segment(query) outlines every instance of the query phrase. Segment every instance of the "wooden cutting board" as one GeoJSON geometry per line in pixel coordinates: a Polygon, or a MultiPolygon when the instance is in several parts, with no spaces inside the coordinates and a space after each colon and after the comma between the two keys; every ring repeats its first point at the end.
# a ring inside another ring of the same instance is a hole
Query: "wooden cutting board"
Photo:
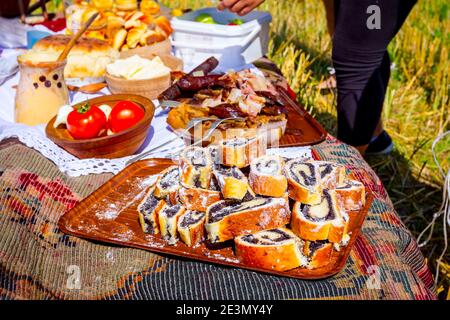
{"type": "Polygon", "coordinates": [[[281,276],[304,279],[317,279],[329,277],[338,273],[344,266],[353,245],[358,235],[372,200],[371,194],[367,197],[366,206],[360,211],[350,213],[350,221],[351,239],[348,245],[339,252],[334,252],[331,262],[328,266],[312,270],[298,268],[285,272],[281,272],[253,267],[245,265],[234,255],[232,243],[227,242],[217,245],[202,243],[198,247],[191,248],[185,245],[180,241],[174,246],[167,245],[160,235],[147,235],[142,232],[138,219],[137,206],[142,200],[147,189],[154,181],[150,176],[158,173],[174,163],[168,159],[149,159],[133,163],[111,179],[67,213],[60,219],[59,226],[62,231],[68,234],[87,239],[178,256],[206,262],[247,269],[281,276]]]}

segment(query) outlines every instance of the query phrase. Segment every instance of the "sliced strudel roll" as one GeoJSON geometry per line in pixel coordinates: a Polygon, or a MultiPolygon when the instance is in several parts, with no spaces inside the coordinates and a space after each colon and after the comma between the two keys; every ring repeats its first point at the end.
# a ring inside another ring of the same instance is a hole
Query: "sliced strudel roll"
{"type": "Polygon", "coordinates": [[[247,190],[247,191],[242,200],[243,201],[245,202],[248,201],[252,200],[256,198],[256,194],[254,192],[251,188],[250,186],[247,190]]]}
{"type": "Polygon", "coordinates": [[[164,200],[160,200],[155,197],[154,194],[155,187],[151,187],[140,204],[138,206],[137,210],[139,214],[139,219],[143,232],[149,234],[159,234],[158,217],[159,211],[163,208],[166,202],[164,200]]]}
{"type": "Polygon", "coordinates": [[[177,223],[180,216],[184,214],[186,208],[180,204],[173,206],[166,204],[159,212],[158,216],[161,235],[167,242],[170,246],[176,244],[178,238],[177,235],[177,223]]]}
{"type": "Polygon", "coordinates": [[[250,185],[254,192],[259,195],[274,197],[282,197],[285,195],[287,188],[287,180],[283,173],[284,171],[284,160],[278,156],[272,156],[266,155],[253,160],[251,163],[250,168],[249,179],[250,185]]]}
{"type": "Polygon", "coordinates": [[[261,156],[265,155],[267,147],[265,141],[261,135],[259,135],[249,138],[241,137],[225,140],[220,141],[219,145],[219,152],[222,158],[222,164],[226,166],[234,166],[240,168],[248,166],[252,160],[261,156]]]}
{"type": "Polygon", "coordinates": [[[179,198],[182,204],[189,210],[205,212],[209,206],[221,200],[221,195],[220,191],[215,191],[206,189],[196,188],[186,188],[182,187],[178,192],[179,198]]]}
{"type": "Polygon", "coordinates": [[[332,243],[325,241],[306,241],[304,246],[303,253],[308,259],[307,269],[314,269],[324,267],[330,263],[333,249],[332,243]]]}
{"type": "Polygon", "coordinates": [[[219,146],[215,145],[209,145],[207,148],[209,154],[211,158],[212,162],[214,166],[221,165],[221,156],[219,148],[219,146]]]}
{"type": "Polygon", "coordinates": [[[242,200],[247,193],[249,188],[248,180],[241,170],[236,167],[230,167],[218,166],[212,171],[218,183],[223,196],[225,199],[242,200]]]}
{"type": "Polygon", "coordinates": [[[251,266],[279,271],[284,271],[293,269],[301,266],[305,266],[307,262],[306,258],[302,254],[304,242],[291,231],[285,228],[276,228],[278,229],[266,230],[251,234],[245,235],[235,238],[235,244],[236,254],[244,264],[251,266]]]}
{"type": "Polygon", "coordinates": [[[306,204],[312,205],[320,203],[322,194],[322,187],[319,173],[315,164],[299,159],[295,159],[287,162],[285,166],[285,172],[288,182],[288,187],[289,197],[296,201],[306,204]]]}
{"type": "Polygon", "coordinates": [[[348,179],[344,183],[340,185],[335,189],[339,204],[344,210],[349,211],[355,211],[360,210],[364,207],[365,203],[365,189],[364,185],[360,182],[355,180],[348,179]]]}
{"type": "Polygon", "coordinates": [[[339,236],[341,236],[345,227],[337,201],[334,192],[330,190],[324,190],[321,200],[318,205],[304,205],[299,202],[295,202],[292,214],[291,229],[301,238],[310,241],[325,240],[329,240],[332,242],[340,242],[339,236]]]}
{"type": "Polygon", "coordinates": [[[284,198],[257,198],[246,202],[220,201],[208,207],[207,212],[207,216],[205,228],[208,234],[208,239],[212,242],[221,242],[232,239],[237,236],[248,234],[263,230],[285,226],[290,220],[290,211],[288,203],[284,198]]]}
{"type": "Polygon", "coordinates": [[[179,161],[180,165],[180,176],[181,184],[186,187],[199,188],[209,189],[212,172],[212,161],[209,153],[206,148],[196,147],[188,147],[181,153],[179,161]]]}
{"type": "Polygon", "coordinates": [[[176,192],[180,187],[180,175],[178,166],[171,166],[165,170],[161,172],[161,173],[156,183],[156,187],[154,193],[155,197],[160,198],[158,199],[163,199],[176,192]]]}
{"type": "Polygon", "coordinates": [[[345,166],[336,163],[324,161],[315,161],[314,164],[319,172],[322,187],[324,188],[333,189],[344,182],[346,174],[345,166]]]}
{"type": "Polygon", "coordinates": [[[196,211],[186,211],[178,220],[177,226],[179,235],[182,241],[188,246],[194,246],[202,241],[204,235],[205,213],[196,211]]]}

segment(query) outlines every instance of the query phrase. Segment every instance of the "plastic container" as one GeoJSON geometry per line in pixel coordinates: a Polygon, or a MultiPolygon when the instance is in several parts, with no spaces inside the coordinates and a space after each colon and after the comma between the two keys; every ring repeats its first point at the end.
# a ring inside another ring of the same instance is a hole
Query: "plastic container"
{"type": "Polygon", "coordinates": [[[215,8],[206,8],[190,12],[182,16],[173,18],[171,22],[174,32],[172,36],[172,43],[175,55],[183,60],[185,66],[185,70],[189,71],[211,56],[216,57],[220,63],[218,69],[225,71],[229,69],[240,69],[247,64],[251,63],[265,55],[267,53],[269,40],[269,27],[272,17],[269,12],[254,11],[249,14],[242,17],[228,11],[219,11],[215,8]],[[207,24],[195,21],[196,17],[202,14],[207,14],[213,17],[217,24],[207,24]],[[235,25],[231,26],[227,25],[232,19],[240,19],[245,22],[241,25],[235,25]]]}

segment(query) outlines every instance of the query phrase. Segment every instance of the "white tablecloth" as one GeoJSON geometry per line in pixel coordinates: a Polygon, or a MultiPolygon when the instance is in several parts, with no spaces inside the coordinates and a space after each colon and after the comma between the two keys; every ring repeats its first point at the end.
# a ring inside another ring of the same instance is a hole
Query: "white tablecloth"
{"type": "MultiPolygon", "coordinates": [[[[116,174],[125,167],[125,163],[132,157],[127,157],[115,159],[79,159],[64,150],[56,145],[45,136],[44,125],[35,126],[31,127],[20,124],[14,122],[14,108],[15,90],[13,86],[17,85],[19,80],[19,75],[18,73],[0,86],[0,141],[7,138],[14,137],[18,138],[21,142],[38,151],[57,165],[61,171],[66,173],[70,176],[77,176],[100,173],[110,172],[116,174]]],[[[169,129],[166,123],[167,111],[158,109],[152,122],[148,136],[143,146],[137,153],[143,152],[163,142],[176,137],[176,134],[169,129]]],[[[293,148],[271,149],[269,153],[279,154],[288,158],[301,157],[311,157],[311,153],[309,148],[293,148]]],[[[183,142],[181,138],[156,152],[150,157],[169,157],[173,150],[183,146],[183,142]]],[[[106,88],[96,95],[80,93],[71,94],[71,103],[75,103],[101,95],[109,94],[109,90],[106,88]]],[[[0,57],[0,63],[7,56],[15,52],[12,50],[5,50],[0,57]]],[[[157,105],[157,101],[153,101],[157,105]]]]}

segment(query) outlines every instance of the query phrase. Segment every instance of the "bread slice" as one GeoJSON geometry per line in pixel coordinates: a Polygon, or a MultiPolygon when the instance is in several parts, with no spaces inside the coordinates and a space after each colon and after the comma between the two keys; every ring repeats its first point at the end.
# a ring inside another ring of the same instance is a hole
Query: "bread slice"
{"type": "Polygon", "coordinates": [[[167,197],[171,194],[175,193],[181,187],[180,180],[180,174],[178,166],[172,166],[161,172],[157,180],[154,194],[156,198],[162,199],[167,197]]]}
{"type": "Polygon", "coordinates": [[[323,161],[315,161],[314,164],[319,172],[322,188],[334,189],[345,181],[346,173],[345,166],[331,162],[323,161]]]}
{"type": "Polygon", "coordinates": [[[303,253],[308,259],[307,268],[310,269],[314,269],[324,267],[328,265],[331,261],[332,254],[333,250],[333,245],[327,241],[306,241],[304,246],[303,253]]]}
{"type": "Polygon", "coordinates": [[[180,173],[180,179],[181,183],[184,187],[191,188],[198,188],[209,189],[210,183],[212,176],[212,161],[209,153],[206,148],[196,147],[189,147],[182,152],[180,156],[179,163],[181,172],[180,173]]]}
{"type": "Polygon", "coordinates": [[[222,242],[232,239],[237,236],[248,234],[263,230],[282,227],[289,223],[290,219],[290,210],[287,201],[283,198],[256,198],[246,202],[220,201],[208,207],[206,215],[207,216],[205,228],[208,235],[208,239],[212,242],[222,242]]]}
{"type": "Polygon", "coordinates": [[[349,211],[356,211],[360,210],[364,207],[366,198],[365,193],[365,189],[364,185],[360,182],[356,180],[348,179],[344,183],[340,185],[335,189],[337,197],[339,204],[344,210],[349,211]]]}
{"type": "Polygon", "coordinates": [[[247,193],[249,188],[248,180],[241,170],[236,167],[230,167],[218,166],[212,171],[218,183],[223,196],[226,199],[238,200],[242,200],[247,193]]]}
{"type": "Polygon", "coordinates": [[[205,212],[192,211],[188,210],[178,219],[177,227],[179,235],[181,239],[187,246],[192,247],[196,245],[202,241],[204,236],[205,212]]]}
{"type": "Polygon", "coordinates": [[[304,243],[301,239],[296,236],[292,231],[285,228],[279,228],[275,229],[261,231],[253,234],[245,235],[235,238],[235,244],[236,254],[244,264],[255,267],[279,271],[285,271],[306,265],[307,260],[302,254],[304,243]]]}
{"type": "Polygon", "coordinates": [[[213,204],[221,200],[222,199],[220,191],[215,191],[207,189],[197,188],[186,188],[182,187],[178,192],[178,196],[181,203],[189,210],[197,211],[206,212],[208,207],[213,204]]]}
{"type": "Polygon", "coordinates": [[[301,159],[295,159],[287,162],[285,166],[285,172],[288,182],[288,187],[289,197],[296,201],[306,204],[311,205],[319,204],[322,199],[322,186],[320,176],[315,163],[305,162],[301,159]]]}
{"type": "Polygon", "coordinates": [[[114,33],[114,37],[112,47],[117,50],[119,51],[122,47],[124,44],[128,34],[126,30],[122,28],[121,28],[114,33]]]}
{"type": "Polygon", "coordinates": [[[334,191],[330,190],[324,190],[319,204],[313,205],[304,205],[299,202],[295,202],[292,214],[291,229],[301,238],[310,241],[327,240],[338,243],[342,240],[343,233],[345,230],[345,222],[342,218],[340,209],[339,209],[334,191]]]}
{"type": "MultiPolygon", "coordinates": [[[[134,48],[139,44],[141,37],[145,34],[147,30],[147,26],[143,24],[139,21],[136,22],[139,22],[139,25],[132,28],[128,30],[128,34],[126,39],[126,43],[130,49],[134,48]]],[[[127,25],[128,21],[125,23],[125,27],[127,25]]]]}
{"type": "Polygon", "coordinates": [[[256,194],[265,196],[276,197],[282,197],[285,195],[287,188],[287,180],[283,173],[284,171],[284,160],[278,156],[271,156],[267,155],[253,160],[250,166],[249,180],[251,188],[256,194]]]}
{"type": "Polygon", "coordinates": [[[159,234],[158,215],[160,210],[164,207],[166,203],[164,200],[160,200],[155,197],[154,194],[155,187],[153,185],[146,194],[144,198],[138,206],[137,210],[139,214],[139,219],[141,227],[144,233],[149,234],[159,234]]]}
{"type": "Polygon", "coordinates": [[[165,204],[159,212],[158,219],[160,228],[161,236],[166,240],[169,245],[175,245],[178,239],[177,234],[177,223],[180,216],[183,215],[186,210],[185,207],[179,204],[174,206],[172,206],[165,204]]]}
{"type": "Polygon", "coordinates": [[[222,161],[223,165],[228,166],[235,166],[239,168],[247,167],[253,159],[257,158],[261,156],[265,155],[267,146],[266,142],[260,134],[256,136],[247,138],[248,137],[238,137],[231,139],[219,141],[219,150],[222,157],[222,161]]]}

